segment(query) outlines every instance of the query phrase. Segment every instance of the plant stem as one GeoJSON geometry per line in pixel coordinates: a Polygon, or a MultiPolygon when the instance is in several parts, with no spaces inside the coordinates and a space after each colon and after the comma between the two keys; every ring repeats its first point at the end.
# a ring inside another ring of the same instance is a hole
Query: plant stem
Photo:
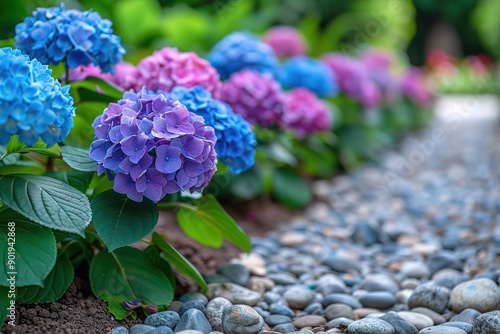
{"type": "Polygon", "coordinates": [[[66,63],[65,64],[65,75],[64,84],[66,85],[70,83],[70,77],[69,79],[70,70],[66,63]]]}

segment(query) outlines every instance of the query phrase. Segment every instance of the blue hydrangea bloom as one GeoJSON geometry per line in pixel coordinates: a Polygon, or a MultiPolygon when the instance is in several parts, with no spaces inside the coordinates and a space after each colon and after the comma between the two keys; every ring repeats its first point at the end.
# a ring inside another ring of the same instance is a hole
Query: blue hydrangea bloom
{"type": "Polygon", "coordinates": [[[108,19],[103,19],[98,13],[91,11],[65,10],[62,3],[60,7],[48,8],[39,8],[34,11],[32,16],[26,17],[24,21],[16,26],[15,46],[32,58],[36,58],[43,64],[57,64],[64,60],[69,68],[75,68],[81,65],[88,65],[92,63],[101,68],[103,72],[113,72],[113,66],[122,60],[125,51],[120,42],[120,38],[113,34],[112,24],[108,19]]]}
{"type": "Polygon", "coordinates": [[[231,173],[238,174],[252,167],[255,162],[255,151],[256,141],[255,136],[249,124],[239,115],[234,112],[228,104],[214,99],[213,100],[210,93],[201,86],[196,86],[191,88],[187,88],[182,86],[176,86],[169,94],[170,98],[176,98],[191,111],[204,118],[206,125],[214,128],[217,139],[215,148],[218,159],[228,166],[231,173]]]}
{"type": "Polygon", "coordinates": [[[74,114],[73,99],[69,94],[69,86],[63,86],[51,76],[51,72],[46,65],[42,65],[37,59],[31,60],[19,50],[8,48],[1,48],[0,53],[0,109],[0,145],[5,145],[9,140],[11,135],[18,135],[20,141],[32,147],[40,137],[49,147],[65,139],[73,125],[73,118],[74,114]]]}
{"type": "Polygon", "coordinates": [[[338,92],[338,88],[335,84],[335,79],[333,73],[321,61],[307,57],[300,56],[289,59],[282,67],[279,76],[281,84],[286,88],[290,88],[303,87],[315,93],[320,97],[326,97],[336,95],[338,92]]]}
{"type": "Polygon", "coordinates": [[[277,59],[271,47],[263,42],[258,38],[247,32],[235,32],[228,35],[215,45],[208,57],[209,62],[217,69],[222,79],[227,79],[233,73],[246,69],[262,73],[267,73],[276,74],[278,63],[277,59]]]}

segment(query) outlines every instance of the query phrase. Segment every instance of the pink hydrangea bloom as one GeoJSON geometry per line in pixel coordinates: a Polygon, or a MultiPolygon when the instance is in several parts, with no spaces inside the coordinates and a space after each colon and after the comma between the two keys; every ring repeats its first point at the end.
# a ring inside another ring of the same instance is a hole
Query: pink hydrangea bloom
{"type": "Polygon", "coordinates": [[[380,92],[385,102],[389,104],[396,102],[400,95],[399,85],[395,76],[391,72],[391,68],[395,61],[393,55],[386,51],[375,49],[369,49],[362,54],[360,58],[361,61],[367,70],[368,76],[373,80],[380,90],[380,92]]]}
{"type": "Polygon", "coordinates": [[[323,56],[322,60],[334,74],[341,91],[355,100],[361,102],[362,105],[367,108],[372,108],[377,106],[380,102],[380,93],[378,88],[370,77],[367,69],[360,60],[344,55],[336,53],[331,53],[323,56]]]}
{"type": "Polygon", "coordinates": [[[148,90],[156,91],[160,90],[168,92],[175,86],[182,86],[189,88],[200,85],[210,92],[214,98],[218,98],[220,91],[220,84],[219,75],[215,69],[206,60],[201,58],[193,52],[180,52],[175,48],[166,47],[141,60],[137,67],[139,79],[136,88],[138,91],[141,87],[146,86],[148,90]]]}
{"type": "Polygon", "coordinates": [[[263,37],[263,41],[267,44],[271,46],[275,53],[279,57],[290,57],[302,55],[305,55],[307,51],[306,43],[302,35],[299,31],[292,27],[288,26],[276,26],[271,28],[267,31],[263,37]]]}
{"type": "Polygon", "coordinates": [[[434,95],[428,86],[426,81],[425,76],[421,69],[416,67],[412,66],[403,74],[400,81],[400,85],[402,93],[412,101],[417,104],[421,106],[428,106],[432,103],[434,99],[434,95]]]}
{"type": "Polygon", "coordinates": [[[283,101],[284,95],[280,85],[271,75],[245,70],[232,74],[228,80],[223,83],[221,94],[221,99],[230,105],[236,113],[241,114],[243,118],[252,124],[258,124],[264,127],[281,124],[281,121],[284,110],[284,106],[283,101]]]}
{"type": "Polygon", "coordinates": [[[133,89],[137,87],[138,76],[138,72],[135,66],[131,64],[124,62],[120,62],[115,67],[115,72],[114,76],[109,73],[103,73],[101,76],[102,79],[109,81],[125,90],[133,89]]]}
{"type": "Polygon", "coordinates": [[[285,112],[283,116],[283,127],[291,129],[301,138],[309,134],[312,134],[323,131],[327,131],[331,128],[332,120],[328,105],[323,101],[317,98],[315,94],[304,88],[295,88],[285,94],[285,112]]]}
{"type": "Polygon", "coordinates": [[[103,73],[99,67],[93,65],[83,66],[79,66],[76,68],[70,70],[70,81],[80,81],[84,80],[88,76],[92,76],[99,77],[116,85],[126,90],[134,89],[137,85],[137,79],[138,77],[136,68],[132,65],[125,62],[120,63],[116,64],[114,70],[115,74],[107,73],[103,73]]]}

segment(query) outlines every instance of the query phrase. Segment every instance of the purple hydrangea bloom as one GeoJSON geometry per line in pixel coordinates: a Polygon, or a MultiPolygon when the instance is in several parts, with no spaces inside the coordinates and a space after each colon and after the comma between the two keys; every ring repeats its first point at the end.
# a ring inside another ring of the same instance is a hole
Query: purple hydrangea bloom
{"type": "Polygon", "coordinates": [[[289,59],[282,67],[280,73],[280,81],[284,88],[304,87],[321,97],[333,96],[338,93],[338,89],[336,83],[334,75],[324,63],[315,59],[301,56],[289,59]]]}
{"type": "Polygon", "coordinates": [[[161,90],[168,92],[175,86],[193,87],[197,85],[201,85],[215,97],[219,96],[220,85],[219,75],[209,62],[192,52],[180,52],[174,48],[166,47],[141,60],[137,67],[138,77],[135,89],[140,90],[144,85],[148,90],[155,91],[161,90]]]}
{"type": "Polygon", "coordinates": [[[42,64],[35,59],[31,60],[19,50],[8,48],[1,48],[0,53],[0,96],[0,144],[5,145],[9,140],[11,135],[18,135],[20,141],[32,147],[40,138],[50,147],[59,142],[63,141],[73,126],[73,118],[74,114],[73,99],[69,93],[69,86],[63,86],[51,76],[52,72],[47,66],[42,64]]]}
{"type": "Polygon", "coordinates": [[[420,68],[412,66],[403,74],[400,80],[400,84],[401,90],[404,96],[408,98],[414,103],[423,107],[429,106],[433,103],[434,99],[434,94],[431,90],[428,85],[424,74],[420,68]]]}
{"type": "Polygon", "coordinates": [[[217,69],[222,79],[226,79],[232,74],[245,69],[263,73],[276,74],[278,63],[276,56],[270,46],[262,42],[255,36],[247,32],[233,32],[225,37],[214,46],[209,55],[208,59],[212,65],[217,69]]]}
{"type": "Polygon", "coordinates": [[[279,83],[269,74],[263,74],[247,70],[244,70],[233,74],[223,84],[221,96],[223,101],[230,105],[235,112],[241,115],[247,121],[252,124],[258,124],[263,127],[268,127],[281,124],[281,120],[284,110],[284,106],[283,102],[284,94],[279,83]]]}
{"type": "Polygon", "coordinates": [[[162,94],[149,94],[144,87],[139,93],[127,92],[118,103],[112,103],[94,121],[95,139],[90,148],[89,156],[98,163],[98,174],[107,173],[114,181],[113,189],[119,193],[126,194],[130,199],[139,202],[145,197],[157,202],[166,195],[181,191],[200,192],[207,186],[215,172],[217,162],[215,148],[217,139],[213,128],[205,125],[203,117],[188,111],[186,107],[177,100],[169,100],[162,94]]]}
{"type": "Polygon", "coordinates": [[[340,89],[343,93],[357,101],[361,102],[362,105],[367,108],[373,108],[379,105],[380,101],[380,92],[375,84],[368,75],[368,71],[361,61],[351,57],[336,53],[330,53],[322,57],[322,60],[326,65],[334,74],[340,89]]]}
{"type": "Polygon", "coordinates": [[[395,62],[392,54],[385,51],[375,49],[371,49],[366,51],[361,55],[360,60],[364,65],[370,78],[378,87],[385,101],[390,104],[394,103],[400,95],[400,90],[395,76],[391,72],[391,68],[395,62]]]}
{"type": "Polygon", "coordinates": [[[217,143],[215,147],[218,159],[228,166],[231,173],[238,174],[252,167],[255,162],[255,153],[256,139],[250,125],[239,115],[234,112],[229,105],[220,101],[213,99],[208,91],[200,86],[189,88],[177,86],[170,92],[169,97],[178,99],[191,111],[204,118],[206,125],[213,127],[217,138],[217,143]]]}
{"type": "Polygon", "coordinates": [[[285,98],[286,111],[283,117],[283,127],[291,129],[301,138],[307,135],[329,130],[332,125],[332,117],[328,106],[325,102],[318,99],[316,95],[308,90],[303,88],[296,88],[286,93],[285,98]]]}
{"type": "Polygon", "coordinates": [[[276,55],[284,58],[289,57],[300,56],[305,55],[307,50],[307,46],[304,38],[300,32],[293,27],[289,26],[277,26],[269,28],[263,37],[263,41],[267,44],[270,45],[276,55]]]}
{"type": "Polygon", "coordinates": [[[120,38],[113,34],[112,24],[108,19],[103,19],[98,13],[91,11],[65,10],[62,3],[60,7],[48,8],[39,8],[34,11],[32,16],[26,17],[24,21],[16,26],[15,46],[32,58],[36,58],[43,64],[57,64],[63,60],[69,68],[75,68],[81,65],[93,64],[100,67],[103,72],[113,72],[113,65],[121,61],[125,51],[120,42],[120,38]]]}

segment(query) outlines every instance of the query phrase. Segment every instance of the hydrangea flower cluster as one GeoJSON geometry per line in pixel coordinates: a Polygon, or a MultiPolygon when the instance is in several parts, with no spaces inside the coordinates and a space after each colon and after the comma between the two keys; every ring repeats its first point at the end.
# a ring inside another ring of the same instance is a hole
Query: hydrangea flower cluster
{"type": "Polygon", "coordinates": [[[176,86],[169,94],[169,98],[176,98],[191,111],[204,118],[205,124],[214,128],[217,139],[215,149],[217,153],[217,158],[229,167],[229,171],[234,174],[238,174],[252,167],[255,162],[255,153],[256,139],[250,125],[239,115],[233,112],[230,106],[223,102],[213,99],[208,91],[201,86],[196,86],[192,88],[187,88],[180,86],[176,86]]]}
{"type": "Polygon", "coordinates": [[[327,104],[319,99],[315,94],[308,90],[303,88],[295,88],[285,94],[285,112],[283,118],[283,127],[291,129],[296,133],[298,137],[302,138],[309,134],[314,134],[323,131],[328,131],[332,125],[332,118],[327,104]]]}
{"type": "Polygon", "coordinates": [[[99,67],[92,65],[84,66],[80,66],[74,69],[70,69],[70,81],[80,81],[84,80],[88,76],[92,76],[99,77],[120,87],[126,90],[134,89],[137,85],[137,81],[138,75],[136,68],[132,65],[125,62],[121,62],[115,65],[115,74],[107,73],[102,73],[99,67]]]}
{"type": "Polygon", "coordinates": [[[270,45],[276,55],[284,58],[305,55],[307,50],[307,46],[305,41],[301,33],[296,29],[290,26],[276,26],[267,30],[267,31],[263,37],[263,41],[267,44],[270,45]]]}
{"type": "Polygon", "coordinates": [[[342,92],[356,100],[362,103],[363,106],[367,108],[372,108],[377,106],[380,102],[380,93],[374,82],[369,78],[366,69],[361,61],[351,57],[335,53],[330,53],[322,57],[322,60],[326,65],[334,74],[337,80],[337,82],[342,92]]]}
{"type": "Polygon", "coordinates": [[[222,100],[230,105],[235,112],[241,115],[247,121],[252,124],[258,124],[263,127],[268,127],[281,124],[281,119],[284,111],[283,96],[283,92],[279,83],[269,74],[263,74],[247,70],[244,70],[239,72],[232,74],[230,78],[223,83],[221,94],[222,100]]]}
{"type": "Polygon", "coordinates": [[[334,75],[325,64],[320,61],[311,58],[299,56],[301,57],[295,57],[289,60],[282,66],[279,77],[282,85],[286,88],[304,87],[322,97],[332,96],[336,94],[338,89],[337,89],[334,75]]]}
{"type": "Polygon", "coordinates": [[[391,104],[397,100],[400,94],[397,81],[391,71],[391,67],[394,62],[393,56],[389,53],[381,50],[371,49],[363,53],[360,58],[361,61],[365,67],[370,78],[376,84],[387,103],[391,104]]]}
{"type": "Polygon", "coordinates": [[[181,191],[200,192],[207,186],[216,170],[216,153],[214,148],[217,140],[213,128],[206,126],[202,117],[188,111],[186,107],[177,100],[169,100],[162,94],[148,94],[144,88],[139,93],[127,92],[118,103],[112,103],[94,120],[95,138],[91,145],[89,156],[98,163],[98,174],[107,173],[109,178],[114,178],[113,188],[116,192],[125,194],[131,199],[138,202],[142,201],[144,196],[158,203],[165,195],[181,191]]]}
{"type": "Polygon", "coordinates": [[[153,55],[146,57],[137,65],[138,77],[136,88],[138,92],[144,85],[148,90],[155,91],[161,90],[168,92],[175,86],[193,87],[198,85],[202,86],[210,92],[214,97],[218,98],[220,87],[219,74],[208,62],[192,52],[180,52],[174,48],[166,47],[161,50],[154,52],[153,55]]]}
{"type": "Polygon", "coordinates": [[[419,68],[412,66],[403,74],[400,81],[400,85],[403,95],[407,97],[412,101],[417,104],[421,106],[428,106],[432,103],[434,99],[434,95],[427,85],[424,73],[419,68]]]}
{"type": "Polygon", "coordinates": [[[91,11],[65,10],[62,3],[60,7],[46,8],[39,8],[34,11],[32,16],[26,17],[24,21],[16,26],[15,46],[32,58],[36,58],[43,64],[57,64],[64,60],[69,68],[75,68],[81,65],[93,64],[100,67],[105,72],[113,72],[113,65],[121,61],[125,50],[120,43],[120,38],[113,34],[111,21],[102,18],[98,13],[91,11]]]}
{"type": "Polygon", "coordinates": [[[31,60],[19,50],[8,48],[1,48],[0,53],[0,104],[0,144],[5,145],[9,140],[11,135],[18,135],[20,141],[31,147],[41,138],[49,147],[65,139],[73,125],[73,118],[74,114],[73,99],[69,94],[69,86],[62,87],[60,83],[51,76],[52,71],[35,59],[31,60]]]}
{"type": "Polygon", "coordinates": [[[276,56],[270,46],[262,42],[255,36],[247,32],[234,32],[225,37],[215,45],[209,54],[208,59],[212,65],[217,69],[222,79],[227,79],[231,74],[245,69],[263,73],[270,73],[274,75],[277,69],[278,63],[276,56]]]}

